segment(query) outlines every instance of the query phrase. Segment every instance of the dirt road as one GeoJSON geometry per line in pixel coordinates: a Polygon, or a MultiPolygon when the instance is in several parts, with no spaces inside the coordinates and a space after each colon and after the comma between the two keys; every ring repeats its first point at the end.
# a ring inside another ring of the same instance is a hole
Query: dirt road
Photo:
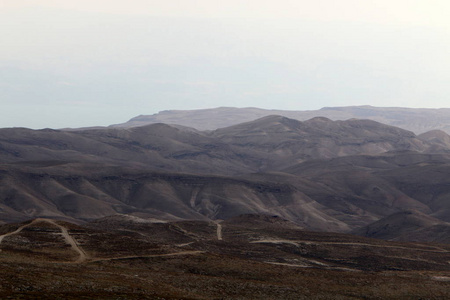
{"type": "Polygon", "coordinates": [[[222,226],[221,224],[217,222],[216,224],[217,226],[217,238],[218,240],[222,240],[222,226]]]}
{"type": "Polygon", "coordinates": [[[345,245],[364,246],[373,247],[386,248],[390,248],[403,249],[417,251],[425,252],[442,253],[448,253],[449,251],[441,248],[431,247],[437,249],[437,250],[418,248],[400,246],[390,245],[381,245],[364,243],[346,242],[322,242],[316,241],[294,240],[272,239],[262,239],[260,240],[252,241],[249,243],[262,243],[287,244],[291,244],[297,246],[301,244],[310,244],[333,245],[345,245]]]}
{"type": "Polygon", "coordinates": [[[0,236],[0,245],[1,243],[5,237],[13,235],[20,233],[23,229],[29,226],[30,226],[38,221],[40,219],[36,219],[31,222],[32,223],[26,224],[20,227],[16,230],[12,232],[4,234],[0,236]]]}
{"type": "Polygon", "coordinates": [[[17,234],[21,232],[24,229],[38,222],[46,222],[51,224],[59,228],[67,244],[69,244],[72,248],[75,251],[80,255],[76,261],[77,262],[82,262],[86,260],[87,256],[83,249],[79,246],[72,236],[68,233],[68,229],[64,226],[61,225],[50,219],[39,218],[34,220],[31,223],[23,225],[16,230],[14,231],[0,236],[0,245],[1,243],[5,237],[17,234]]]}
{"type": "MultiPolygon", "coordinates": [[[[5,234],[0,236],[0,244],[5,237],[6,237],[20,233],[24,229],[33,225],[38,222],[46,222],[60,229],[61,233],[64,238],[66,243],[70,245],[73,250],[79,254],[79,256],[75,263],[90,262],[106,261],[113,260],[128,259],[137,258],[166,257],[186,255],[195,255],[200,254],[205,252],[203,251],[187,251],[171,253],[150,255],[130,256],[94,259],[89,257],[86,253],[78,244],[74,238],[68,233],[68,228],[64,226],[59,224],[55,221],[50,219],[39,218],[34,220],[28,224],[23,225],[14,231],[5,234]]],[[[218,223],[218,238],[221,237],[221,228],[218,223]]]]}
{"type": "Polygon", "coordinates": [[[146,255],[128,256],[118,257],[104,258],[92,259],[88,261],[90,262],[108,261],[113,260],[129,259],[138,258],[149,258],[178,256],[187,255],[195,255],[205,253],[205,251],[182,251],[184,252],[180,252],[161,254],[146,255]]]}
{"type": "Polygon", "coordinates": [[[46,219],[41,219],[56,226],[61,229],[62,234],[65,239],[66,243],[67,243],[71,246],[74,251],[78,252],[79,256],[79,257],[76,262],[82,262],[86,260],[87,256],[84,250],[80,247],[72,236],[68,233],[68,229],[52,220],[46,219]]]}

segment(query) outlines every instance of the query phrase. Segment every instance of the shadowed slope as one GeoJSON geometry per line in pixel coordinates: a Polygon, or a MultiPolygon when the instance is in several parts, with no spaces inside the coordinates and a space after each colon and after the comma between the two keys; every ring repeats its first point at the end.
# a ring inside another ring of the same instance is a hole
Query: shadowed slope
{"type": "Polygon", "coordinates": [[[445,222],[424,214],[417,211],[404,211],[386,217],[364,227],[353,231],[353,234],[374,238],[397,241],[416,241],[425,242],[450,243],[450,223],[445,222]]]}
{"type": "Polygon", "coordinates": [[[365,120],[332,121],[325,118],[316,118],[303,122],[298,121],[279,116],[269,116],[255,121],[216,130],[211,134],[221,141],[242,149],[252,149],[264,163],[260,166],[264,170],[282,168],[291,165],[296,162],[300,162],[312,159],[325,158],[362,154],[377,154],[394,150],[398,151],[405,150],[424,152],[430,147],[429,143],[420,140],[411,132],[372,121],[365,120]]]}
{"type": "Polygon", "coordinates": [[[425,152],[431,149],[443,151],[442,145],[417,139],[413,133],[397,128],[366,120],[333,121],[323,118],[317,118],[302,122],[278,116],[269,116],[255,121],[217,130],[210,133],[197,131],[187,128],[158,124],[126,129],[109,128],[72,131],[15,129],[0,129],[0,162],[7,163],[50,161],[103,163],[165,171],[210,174],[239,174],[253,172],[260,170],[272,170],[287,167],[306,160],[361,154],[377,154],[387,151],[407,150],[425,152]]]}
{"type": "Polygon", "coordinates": [[[345,232],[371,223],[394,213],[408,209],[414,209],[443,220],[450,219],[450,205],[446,202],[449,154],[425,154],[437,144],[419,139],[411,132],[367,120],[332,121],[325,118],[316,118],[302,122],[279,116],[269,116],[258,120],[210,132],[199,132],[188,128],[158,124],[126,129],[111,128],[70,131],[11,129],[0,130],[0,145],[12,147],[13,152],[0,151],[0,157],[5,163],[0,166],[0,219],[6,221],[18,221],[36,217],[56,217],[77,222],[90,220],[118,213],[165,220],[191,219],[204,220],[218,220],[249,213],[266,213],[280,216],[310,229],[345,232]]]}

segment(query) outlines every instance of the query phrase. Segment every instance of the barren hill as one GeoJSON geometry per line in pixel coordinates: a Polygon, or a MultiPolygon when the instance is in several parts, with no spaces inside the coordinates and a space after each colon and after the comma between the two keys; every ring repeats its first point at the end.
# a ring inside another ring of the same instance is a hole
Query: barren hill
{"type": "Polygon", "coordinates": [[[156,220],[218,220],[231,218],[243,214],[268,214],[281,217],[309,230],[348,232],[404,210],[416,210],[445,222],[450,220],[450,207],[447,203],[450,158],[444,134],[416,135],[410,131],[368,120],[333,121],[323,117],[311,119],[303,122],[280,116],[267,116],[257,120],[207,132],[165,124],[158,124],[129,128],[106,128],[68,131],[50,130],[0,129],[0,220],[5,222],[20,221],[37,217],[49,217],[81,223],[119,213],[156,220]]]}
{"type": "Polygon", "coordinates": [[[130,127],[147,125],[153,123],[158,123],[177,124],[195,128],[201,130],[213,130],[255,120],[270,115],[279,115],[298,120],[303,121],[316,117],[325,117],[334,120],[345,120],[354,118],[361,119],[368,119],[409,130],[419,134],[433,130],[442,130],[450,134],[450,109],[445,108],[439,109],[430,109],[387,107],[359,106],[350,106],[348,107],[325,107],[319,110],[301,111],[273,110],[254,108],[244,108],[224,107],[208,109],[190,110],[174,110],[164,111],[151,115],[144,115],[138,116],[123,124],[113,125],[115,127],[130,127]]]}
{"type": "Polygon", "coordinates": [[[449,151],[441,142],[421,140],[411,132],[372,121],[364,120],[333,121],[323,118],[317,118],[302,122],[279,116],[269,116],[257,120],[209,132],[201,132],[181,127],[162,124],[156,124],[132,128],[112,128],[68,131],[50,130],[33,130],[20,128],[10,129],[0,129],[0,162],[53,161],[104,163],[167,171],[195,173],[234,174],[270,169],[276,165],[285,167],[289,164],[315,158],[326,158],[357,154],[375,154],[393,150],[410,150],[425,152],[431,149],[435,152],[449,151]]]}
{"type": "Polygon", "coordinates": [[[379,220],[362,228],[353,231],[352,233],[368,237],[397,241],[418,241],[425,242],[448,243],[450,242],[450,223],[442,221],[420,212],[412,210],[414,211],[407,211],[399,212],[379,220]]]}
{"type": "Polygon", "coordinates": [[[413,132],[370,120],[335,121],[322,117],[302,121],[271,115],[253,121],[211,131],[201,131],[177,125],[157,124],[126,128],[96,128],[65,131],[58,130],[0,129],[0,267],[2,271],[0,298],[33,298],[90,299],[94,298],[149,299],[208,299],[216,297],[249,299],[374,298],[410,298],[449,299],[450,266],[450,202],[450,152],[448,135],[439,130],[417,136],[413,132]]]}
{"type": "MultiPolygon", "coordinates": [[[[334,121],[324,118],[314,118],[303,122],[279,116],[268,116],[257,120],[213,131],[211,135],[217,138],[222,142],[243,149],[247,149],[270,156],[265,163],[270,165],[264,169],[272,169],[291,165],[295,162],[300,162],[313,159],[320,159],[359,154],[378,154],[393,150],[397,151],[408,150],[424,152],[432,146],[428,142],[420,140],[411,132],[369,120],[360,120],[334,121]]],[[[257,153],[252,155],[257,158],[257,153]]],[[[260,154],[259,157],[265,157],[260,154]]]]}

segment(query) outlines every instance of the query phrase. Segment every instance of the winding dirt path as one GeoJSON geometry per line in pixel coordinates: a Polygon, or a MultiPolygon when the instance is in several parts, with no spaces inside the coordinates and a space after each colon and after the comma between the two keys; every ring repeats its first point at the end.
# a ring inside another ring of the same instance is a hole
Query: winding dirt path
{"type": "MultiPolygon", "coordinates": [[[[68,228],[64,226],[59,224],[55,220],[40,218],[38,218],[27,224],[21,226],[17,229],[15,231],[0,235],[0,245],[4,238],[13,235],[18,234],[24,229],[33,225],[38,222],[46,222],[54,226],[59,228],[61,230],[61,234],[64,238],[66,243],[70,245],[73,250],[79,254],[78,259],[73,263],[76,263],[106,261],[125,259],[142,258],[162,257],[166,257],[188,255],[195,255],[200,254],[206,251],[186,251],[171,253],[161,254],[147,255],[125,256],[121,257],[103,258],[93,259],[88,256],[85,251],[81,248],[73,237],[68,233],[68,228]]],[[[191,243],[185,244],[187,245],[191,243]]]]}
{"type": "Polygon", "coordinates": [[[180,225],[175,224],[171,224],[170,226],[169,224],[169,229],[180,233],[180,232],[185,235],[189,237],[194,240],[198,241],[199,239],[199,237],[194,233],[188,231],[179,226],[180,225]]]}
{"type": "Polygon", "coordinates": [[[130,259],[137,258],[143,258],[164,257],[178,256],[187,255],[195,255],[205,253],[205,251],[184,251],[182,252],[168,253],[164,254],[144,255],[124,256],[120,257],[102,258],[94,259],[90,259],[89,262],[109,261],[114,260],[130,259]]]}
{"type": "Polygon", "coordinates": [[[218,240],[222,240],[222,225],[220,223],[216,222],[217,228],[217,238],[218,240]]]}
{"type": "Polygon", "coordinates": [[[79,256],[76,262],[82,262],[86,261],[88,257],[87,256],[85,252],[78,244],[72,236],[68,233],[68,229],[64,226],[60,225],[54,221],[52,220],[46,219],[42,219],[45,221],[56,226],[61,230],[62,234],[65,239],[66,243],[68,243],[72,248],[75,251],[79,254],[79,256]]]}
{"type": "Polygon", "coordinates": [[[68,233],[68,229],[66,227],[59,224],[54,221],[55,220],[41,218],[37,218],[30,223],[24,225],[20,227],[16,230],[14,231],[0,236],[0,245],[1,243],[5,237],[17,234],[21,232],[24,229],[38,222],[46,222],[51,224],[57,227],[61,230],[61,233],[65,240],[67,244],[69,244],[73,250],[77,252],[79,255],[78,259],[74,262],[84,262],[87,258],[87,256],[83,249],[79,246],[73,237],[68,233]]]}
{"type": "Polygon", "coordinates": [[[311,244],[334,245],[347,245],[364,246],[384,248],[390,248],[403,249],[417,251],[425,252],[440,253],[449,253],[450,251],[440,248],[432,247],[436,249],[442,249],[440,250],[435,250],[419,248],[407,247],[402,246],[384,245],[370,244],[366,243],[344,242],[320,242],[316,241],[294,240],[272,239],[262,239],[260,240],[252,241],[249,243],[266,243],[283,244],[281,243],[287,244],[291,244],[297,246],[301,244],[311,244]]]}
{"type": "Polygon", "coordinates": [[[9,233],[4,234],[0,236],[0,245],[1,243],[5,237],[6,237],[20,233],[23,229],[34,224],[35,223],[39,221],[39,219],[36,219],[31,222],[32,223],[26,224],[20,227],[14,231],[9,233]]]}

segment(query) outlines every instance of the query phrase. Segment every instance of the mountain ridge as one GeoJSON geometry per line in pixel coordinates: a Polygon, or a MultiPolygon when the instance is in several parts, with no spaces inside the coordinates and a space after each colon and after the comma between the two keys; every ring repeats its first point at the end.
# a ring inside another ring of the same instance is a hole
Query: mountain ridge
{"type": "Polygon", "coordinates": [[[283,110],[265,109],[250,107],[246,108],[222,107],[208,109],[188,110],[167,110],[151,115],[142,115],[132,118],[127,122],[120,124],[112,125],[109,127],[133,127],[156,123],[176,124],[194,128],[201,130],[213,130],[245,122],[252,121],[265,116],[272,115],[281,115],[293,119],[304,121],[316,117],[325,117],[334,120],[346,120],[354,118],[361,119],[370,119],[382,123],[402,128],[420,134],[428,131],[437,129],[442,130],[450,134],[450,108],[444,108],[435,109],[431,108],[378,107],[365,105],[363,106],[329,107],[325,107],[318,110],[283,110]]]}
{"type": "Polygon", "coordinates": [[[435,131],[419,136],[410,131],[371,120],[351,119],[337,122],[322,116],[300,121],[277,115],[270,115],[259,119],[211,131],[200,131],[182,126],[159,123],[129,128],[101,128],[66,131],[60,130],[0,129],[0,220],[5,222],[20,221],[35,217],[58,218],[73,222],[85,222],[120,213],[142,218],[170,221],[187,219],[216,221],[247,214],[269,214],[281,217],[309,230],[343,232],[349,232],[404,210],[415,210],[445,222],[450,221],[450,207],[446,201],[450,169],[450,149],[447,145],[447,134],[435,131]]]}

